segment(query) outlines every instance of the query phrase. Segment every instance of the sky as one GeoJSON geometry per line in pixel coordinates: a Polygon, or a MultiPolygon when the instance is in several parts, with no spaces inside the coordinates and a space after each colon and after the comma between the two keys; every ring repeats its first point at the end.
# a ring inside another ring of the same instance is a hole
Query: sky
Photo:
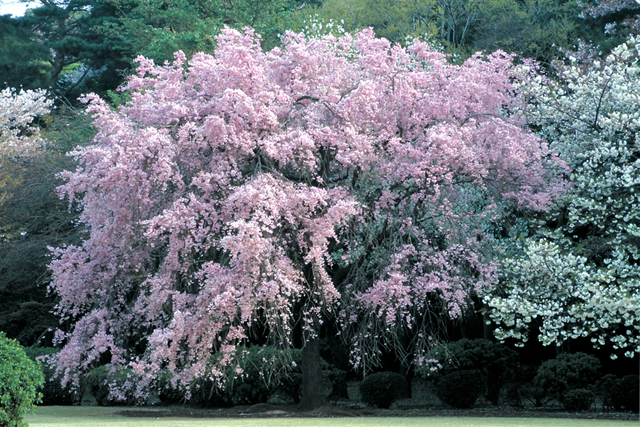
{"type": "Polygon", "coordinates": [[[35,5],[35,2],[28,3],[24,3],[18,0],[0,0],[0,15],[12,14],[15,17],[22,16],[29,5],[35,5]]]}

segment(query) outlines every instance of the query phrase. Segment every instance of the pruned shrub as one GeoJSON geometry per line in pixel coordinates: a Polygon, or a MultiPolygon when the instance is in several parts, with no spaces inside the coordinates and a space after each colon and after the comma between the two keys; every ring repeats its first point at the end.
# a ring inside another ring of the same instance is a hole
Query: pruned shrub
{"type": "Polygon", "coordinates": [[[436,381],[436,395],[445,403],[456,408],[469,408],[473,406],[481,394],[483,386],[483,380],[481,370],[457,370],[443,375],[436,381]]]}
{"type": "Polygon", "coordinates": [[[437,347],[431,356],[436,359],[442,367],[439,373],[436,373],[435,378],[459,370],[479,370],[482,384],[481,393],[491,402],[497,406],[500,395],[500,391],[505,383],[514,380],[519,364],[517,353],[503,345],[484,339],[462,339],[460,340],[437,347]]]}
{"type": "Polygon", "coordinates": [[[326,371],[332,388],[328,400],[334,402],[341,399],[349,399],[347,384],[347,372],[339,369],[334,368],[330,370],[326,371]]]}
{"type": "Polygon", "coordinates": [[[595,399],[595,395],[593,391],[587,389],[580,388],[567,391],[563,396],[563,404],[564,408],[570,411],[586,411],[590,409],[593,404],[595,399]]]}
{"type": "Polygon", "coordinates": [[[619,401],[620,378],[612,374],[607,374],[597,384],[596,389],[597,393],[601,400],[604,410],[621,410],[620,399],[619,401]]]}
{"type": "Polygon", "coordinates": [[[614,404],[617,409],[622,409],[638,413],[640,404],[640,392],[639,377],[636,375],[627,375],[620,380],[614,392],[614,404]]]}
{"type": "Polygon", "coordinates": [[[0,331],[0,427],[22,427],[27,425],[23,420],[23,415],[41,401],[42,394],[38,391],[44,382],[44,376],[40,368],[39,364],[29,359],[18,342],[7,338],[4,333],[0,331]]]}
{"type": "Polygon", "coordinates": [[[553,359],[544,362],[538,369],[537,374],[533,380],[533,387],[536,391],[537,399],[542,402],[552,400],[556,400],[563,404],[565,393],[571,390],[578,389],[588,389],[596,384],[600,377],[600,371],[601,365],[599,360],[594,356],[583,353],[568,354],[564,353],[553,359]]]}
{"type": "Polygon", "coordinates": [[[34,361],[39,361],[44,375],[44,383],[41,390],[42,396],[42,405],[72,405],[76,398],[76,393],[72,391],[70,386],[62,387],[60,380],[55,375],[55,370],[46,360],[42,360],[42,356],[47,356],[55,354],[60,350],[49,347],[32,346],[25,348],[25,352],[30,359],[34,361]]]}
{"type": "Polygon", "coordinates": [[[360,396],[362,401],[366,404],[375,407],[388,409],[396,400],[403,398],[408,397],[408,385],[404,377],[398,373],[392,372],[379,372],[367,376],[362,382],[360,386],[360,396]]]}

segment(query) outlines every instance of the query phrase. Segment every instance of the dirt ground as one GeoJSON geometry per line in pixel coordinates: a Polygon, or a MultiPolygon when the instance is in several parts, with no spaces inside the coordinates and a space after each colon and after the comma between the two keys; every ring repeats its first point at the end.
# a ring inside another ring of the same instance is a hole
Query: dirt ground
{"type": "Polygon", "coordinates": [[[440,417],[444,416],[467,417],[530,417],[618,420],[625,421],[639,420],[639,414],[626,412],[571,412],[553,409],[516,409],[505,407],[486,407],[470,409],[412,408],[407,407],[387,409],[361,408],[350,408],[338,406],[325,406],[312,411],[302,411],[296,406],[279,406],[267,404],[258,404],[251,406],[240,406],[229,408],[196,408],[185,406],[179,406],[144,408],[122,411],[120,415],[133,416],[215,418],[246,418],[283,417],[440,417]]]}
{"type": "Polygon", "coordinates": [[[149,406],[129,409],[120,413],[126,416],[181,417],[208,418],[253,418],[276,417],[448,417],[501,417],[595,419],[629,421],[640,421],[639,414],[630,412],[614,412],[598,410],[579,412],[568,412],[558,405],[541,408],[530,406],[520,409],[504,405],[497,407],[481,396],[473,409],[451,409],[437,398],[430,383],[422,381],[412,381],[412,397],[396,401],[389,409],[370,408],[360,402],[359,382],[348,382],[348,399],[338,400],[335,404],[322,407],[312,411],[303,411],[296,405],[271,404],[263,403],[251,406],[237,406],[229,408],[202,408],[185,405],[159,406],[149,406]]]}

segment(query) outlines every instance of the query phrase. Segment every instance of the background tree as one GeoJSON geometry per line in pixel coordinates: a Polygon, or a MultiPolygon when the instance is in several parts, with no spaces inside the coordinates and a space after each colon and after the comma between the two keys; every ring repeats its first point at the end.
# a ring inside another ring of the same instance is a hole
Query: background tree
{"type": "Polygon", "coordinates": [[[629,34],[636,35],[640,32],[640,3],[634,0],[604,0],[596,2],[588,1],[580,4],[584,9],[581,17],[585,18],[589,17],[593,19],[604,18],[604,32],[612,36],[621,31],[623,37],[629,34]]]}
{"type": "Polygon", "coordinates": [[[573,169],[571,177],[574,188],[564,201],[555,208],[538,231],[535,224],[531,238],[521,234],[522,244],[514,255],[504,261],[500,285],[484,300],[490,306],[490,315],[497,325],[496,336],[501,339],[514,338],[522,342],[527,340],[529,326],[535,322],[540,324],[539,339],[545,344],[561,344],[569,339],[589,337],[595,348],[606,345],[612,346],[612,359],[622,352],[631,359],[640,351],[640,301],[639,238],[640,214],[637,194],[640,182],[640,158],[638,148],[640,129],[640,39],[632,37],[605,58],[592,57],[582,63],[569,56],[569,64],[558,64],[559,82],[532,81],[525,89],[534,102],[527,116],[573,169]]]}
{"type": "Polygon", "coordinates": [[[573,2],[561,0],[526,1],[504,0],[432,0],[426,1],[402,0],[398,1],[378,0],[352,0],[344,1],[326,0],[321,7],[301,10],[308,20],[313,14],[317,14],[319,20],[340,23],[349,32],[372,26],[377,35],[399,43],[410,43],[416,36],[453,55],[460,62],[476,51],[492,52],[500,49],[538,60],[549,66],[553,58],[559,54],[558,47],[570,48],[581,38],[590,40],[594,38],[592,23],[579,19],[580,7],[573,2]]]}
{"type": "MultiPolygon", "coordinates": [[[[35,344],[47,330],[60,326],[56,318],[51,312],[56,301],[47,295],[45,283],[49,258],[48,246],[57,246],[71,242],[78,230],[74,224],[75,212],[69,212],[67,204],[59,199],[54,189],[58,184],[55,178],[56,173],[71,166],[72,162],[64,154],[70,147],[52,143],[53,138],[63,140],[70,145],[81,143],[79,136],[82,128],[79,120],[72,121],[61,112],[55,116],[42,116],[48,113],[52,102],[43,91],[25,91],[17,92],[6,89],[0,93],[0,178],[0,328],[8,337],[17,339],[26,346],[35,344]],[[46,124],[45,137],[41,137],[40,127],[32,124],[34,119],[46,124]],[[73,122],[73,127],[65,126],[73,122]]],[[[51,345],[51,334],[47,341],[51,345]]]]}
{"type": "Polygon", "coordinates": [[[53,89],[56,94],[74,100],[82,93],[93,91],[100,93],[115,89],[134,68],[133,60],[137,55],[142,54],[161,63],[172,60],[174,51],[182,50],[190,55],[200,51],[211,52],[214,44],[213,36],[225,25],[239,28],[248,25],[259,29],[264,36],[263,43],[270,48],[279,43],[278,35],[288,28],[290,11],[303,6],[296,0],[273,0],[267,1],[243,0],[239,2],[191,0],[159,0],[149,1],[127,0],[41,0],[38,7],[29,10],[24,16],[17,18],[3,17],[3,24],[9,31],[1,36],[7,41],[1,52],[6,51],[6,65],[0,66],[0,76],[13,85],[23,84],[17,71],[28,71],[35,77],[36,71],[40,80],[24,81],[26,85],[53,89]]]}
{"type": "Polygon", "coordinates": [[[470,35],[472,49],[492,51],[496,49],[501,49],[508,52],[516,52],[522,57],[534,59],[549,67],[553,59],[560,55],[558,48],[569,48],[575,45],[580,37],[589,40],[594,38],[589,30],[580,26],[579,15],[581,11],[579,7],[575,2],[559,0],[526,1],[506,0],[490,0],[479,3],[478,14],[470,35]]]}
{"type": "Polygon", "coordinates": [[[95,31],[96,27],[113,14],[112,8],[96,0],[41,0],[39,6],[28,11],[23,17],[14,18],[19,26],[30,29],[36,36],[36,41],[50,52],[47,59],[51,65],[49,73],[50,79],[47,88],[51,87],[57,95],[73,99],[89,87],[93,90],[103,90],[116,87],[121,81],[116,70],[127,68],[126,64],[114,52],[109,41],[95,31]]]}
{"type": "Polygon", "coordinates": [[[50,81],[50,73],[49,52],[46,47],[36,41],[37,37],[32,31],[19,25],[18,21],[7,16],[0,16],[0,87],[21,87],[25,89],[47,88],[50,81]]]}
{"type": "Polygon", "coordinates": [[[121,385],[142,392],[155,383],[162,368],[173,372],[172,385],[186,387],[202,376],[222,383],[229,372],[238,375],[237,353],[254,333],[281,349],[293,346],[298,333],[302,339],[302,406],[313,407],[323,401],[318,350],[319,326],[342,306],[342,318],[363,328],[342,331],[353,346],[352,363],[364,370],[377,360],[380,346],[402,345],[402,351],[418,355],[437,338],[432,319],[460,316],[473,293],[494,281],[495,268],[486,227],[512,207],[544,209],[561,190],[546,167],[548,153],[513,112],[522,107],[513,85],[515,70],[509,56],[474,57],[461,66],[448,65],[446,58],[419,41],[406,50],[366,31],[337,38],[309,39],[289,32],[282,47],[264,53],[254,32],[225,29],[218,38],[214,56],[198,53],[189,61],[179,52],[173,64],[160,67],[141,57],[137,75],[126,85],[132,102],[114,111],[95,95],[86,97],[98,131],[94,145],[74,151],[80,168],[62,175],[68,182],[59,189],[82,208],[80,220],[89,233],[81,245],[55,249],[50,286],[61,299],[55,311],[74,326],[68,333],[58,332],[57,341],[65,345],[55,359],[63,381],[79,385],[79,376],[98,364],[130,368],[138,379],[121,385]],[[416,336],[410,344],[402,341],[409,330],[416,336]],[[366,274],[343,274],[352,268],[366,274]],[[350,284],[347,277],[363,277],[350,284]]]}

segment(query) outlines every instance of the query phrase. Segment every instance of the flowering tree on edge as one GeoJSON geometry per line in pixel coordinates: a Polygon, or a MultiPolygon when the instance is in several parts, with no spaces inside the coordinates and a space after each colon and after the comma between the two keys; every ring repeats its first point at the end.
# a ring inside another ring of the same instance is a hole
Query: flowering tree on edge
{"type": "Polygon", "coordinates": [[[496,336],[501,339],[514,338],[522,342],[527,341],[529,327],[534,322],[540,322],[539,339],[545,344],[561,344],[569,339],[589,338],[596,348],[608,345],[613,359],[622,354],[631,358],[640,353],[640,150],[640,38],[631,37],[604,58],[592,57],[583,63],[570,56],[568,64],[558,64],[559,82],[545,82],[540,77],[526,85],[533,104],[528,114],[529,120],[539,127],[551,146],[573,169],[571,177],[574,187],[564,200],[551,211],[549,223],[554,227],[543,227],[532,236],[523,240],[522,251],[506,259],[503,265],[501,283],[484,298],[497,325],[496,336]]]}

